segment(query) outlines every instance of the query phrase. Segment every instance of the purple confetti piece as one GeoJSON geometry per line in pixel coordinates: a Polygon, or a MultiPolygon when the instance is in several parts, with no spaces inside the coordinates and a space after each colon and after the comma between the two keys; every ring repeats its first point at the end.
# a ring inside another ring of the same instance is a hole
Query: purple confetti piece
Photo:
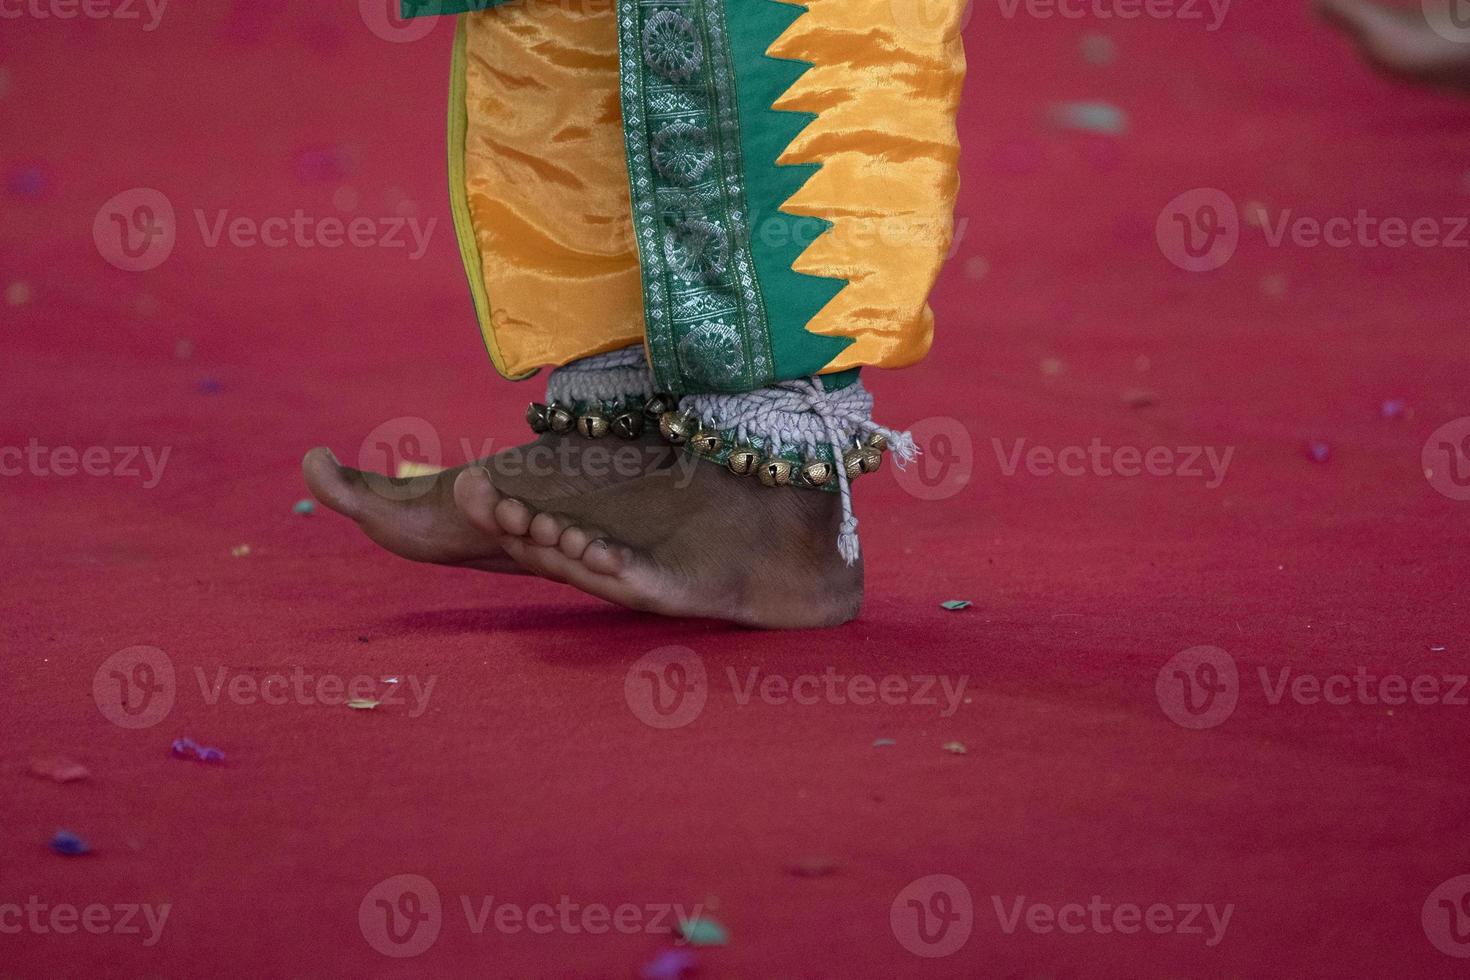
{"type": "Polygon", "coordinates": [[[349,169],[347,155],[340,147],[307,148],[298,152],[295,159],[293,169],[298,180],[305,183],[338,183],[346,177],[349,169]]]}
{"type": "Polygon", "coordinates": [[[49,846],[55,853],[66,856],[78,856],[90,853],[91,847],[81,838],[72,832],[62,829],[58,829],[49,842],[49,846]]]}
{"type": "Polygon", "coordinates": [[[9,194],[16,197],[34,199],[42,197],[50,184],[44,169],[32,166],[19,168],[8,173],[6,179],[6,189],[9,194]]]}
{"type": "Polygon", "coordinates": [[[678,980],[694,972],[697,967],[697,960],[691,951],[679,949],[669,949],[661,952],[643,968],[640,975],[645,980],[678,980]]]}
{"type": "Polygon", "coordinates": [[[222,392],[223,388],[221,382],[216,379],[209,378],[200,381],[197,386],[200,393],[208,395],[218,394],[222,392]]]}
{"type": "Polygon", "coordinates": [[[1328,462],[1331,454],[1330,447],[1325,442],[1317,441],[1308,442],[1304,452],[1309,460],[1320,464],[1328,462]]]}
{"type": "Polygon", "coordinates": [[[1397,399],[1389,399],[1382,402],[1380,411],[1382,418],[1390,420],[1395,420],[1403,418],[1407,411],[1407,407],[1404,401],[1397,399]]]}

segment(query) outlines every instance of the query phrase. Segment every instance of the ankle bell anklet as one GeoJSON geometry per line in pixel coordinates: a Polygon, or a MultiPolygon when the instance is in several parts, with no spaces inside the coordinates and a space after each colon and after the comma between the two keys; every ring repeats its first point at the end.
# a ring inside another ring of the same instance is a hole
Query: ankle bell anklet
{"type": "Polygon", "coordinates": [[[859,476],[880,469],[884,451],[892,451],[900,467],[915,458],[918,451],[910,434],[882,427],[872,420],[872,397],[858,381],[836,391],[826,391],[814,378],[779,383],[750,393],[688,395],[659,417],[660,434],[665,441],[724,466],[737,475],[755,475],[765,487],[796,486],[840,493],[844,514],[838,539],[838,551],[850,566],[859,558],[858,523],[852,509],[850,483],[859,476]]]}
{"type": "Polygon", "coordinates": [[[672,399],[657,404],[643,346],[637,345],[608,353],[589,357],[554,370],[548,379],[547,403],[532,403],[527,410],[526,421],[535,433],[577,431],[587,438],[601,438],[611,433],[628,440],[639,438],[647,422],[656,423],[659,415],[675,405],[672,399]]]}
{"type": "Polygon", "coordinates": [[[911,434],[882,427],[872,420],[873,399],[859,381],[830,392],[816,378],[782,382],[750,393],[679,395],[655,392],[643,347],[636,346],[580,360],[551,372],[546,403],[531,403],[526,420],[535,433],[576,431],[593,440],[614,434],[624,439],[638,439],[646,425],[656,425],[663,440],[743,476],[752,475],[767,487],[793,486],[840,493],[843,513],[837,549],[849,566],[861,555],[851,500],[851,480],[881,468],[884,453],[891,450],[900,466],[918,456],[911,434]]]}

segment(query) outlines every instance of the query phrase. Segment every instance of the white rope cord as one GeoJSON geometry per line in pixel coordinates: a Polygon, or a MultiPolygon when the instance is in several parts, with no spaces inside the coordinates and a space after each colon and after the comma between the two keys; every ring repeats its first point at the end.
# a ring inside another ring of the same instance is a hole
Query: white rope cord
{"type": "Polygon", "coordinates": [[[559,403],[569,407],[577,403],[619,402],[632,397],[647,399],[653,395],[653,384],[643,345],[639,344],[611,352],[581,359],[552,371],[547,381],[547,401],[552,404],[559,403]]]}
{"type": "Polygon", "coordinates": [[[855,447],[864,436],[883,435],[900,468],[919,454],[911,434],[882,427],[872,420],[873,399],[858,380],[839,390],[828,392],[813,378],[778,383],[750,393],[688,395],[681,401],[681,408],[696,415],[704,425],[733,432],[738,442],[760,439],[764,448],[775,454],[789,448],[815,455],[823,445],[831,447],[844,512],[838,539],[838,551],[851,566],[860,556],[857,520],[853,513],[850,483],[843,460],[844,449],[855,447]]]}

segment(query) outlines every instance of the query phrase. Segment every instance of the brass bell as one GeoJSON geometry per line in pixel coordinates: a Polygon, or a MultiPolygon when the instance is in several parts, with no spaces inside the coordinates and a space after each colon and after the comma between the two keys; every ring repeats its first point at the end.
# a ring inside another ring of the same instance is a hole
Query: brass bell
{"type": "Polygon", "coordinates": [[[661,436],[670,443],[677,446],[685,444],[695,433],[697,429],[696,421],[689,416],[673,411],[667,411],[660,416],[659,424],[661,436]]]}
{"type": "Polygon", "coordinates": [[[549,410],[545,404],[532,402],[526,412],[526,421],[532,431],[539,434],[548,431],[550,427],[549,410]]]}
{"type": "Polygon", "coordinates": [[[718,432],[710,430],[699,430],[690,441],[691,447],[697,452],[707,455],[713,455],[719,452],[723,444],[722,438],[718,432]]]}
{"type": "Polygon", "coordinates": [[[802,480],[808,485],[814,487],[822,487],[832,480],[834,470],[831,464],[822,460],[808,460],[802,467],[800,472],[802,480]]]}
{"type": "Polygon", "coordinates": [[[570,432],[575,424],[575,418],[571,411],[559,405],[552,405],[549,410],[548,417],[550,430],[558,434],[570,432]]]}
{"type": "Polygon", "coordinates": [[[855,448],[844,451],[842,458],[842,462],[847,478],[853,480],[863,473],[862,464],[862,450],[855,448]]]}
{"type": "Polygon", "coordinates": [[[756,451],[748,447],[736,447],[730,454],[727,460],[727,467],[734,474],[743,476],[751,474],[760,462],[760,456],[756,451]]]}
{"type": "Polygon", "coordinates": [[[595,439],[605,437],[610,430],[609,420],[604,416],[596,414],[581,415],[577,420],[578,431],[585,437],[595,439]]]}
{"type": "Polygon", "coordinates": [[[888,441],[885,435],[880,432],[874,432],[870,438],[868,444],[880,451],[885,451],[888,447],[888,441]]]}
{"type": "Polygon", "coordinates": [[[785,459],[775,458],[768,458],[761,463],[757,472],[760,482],[764,485],[770,487],[784,486],[789,483],[794,469],[793,464],[785,459]]]}
{"type": "Polygon", "coordinates": [[[657,421],[666,413],[677,409],[678,398],[670,394],[660,393],[652,396],[645,404],[643,411],[646,418],[651,421],[657,421]]]}
{"type": "Polygon", "coordinates": [[[859,449],[860,459],[860,468],[863,473],[872,473],[881,469],[883,456],[881,448],[870,444],[859,449]]]}
{"type": "Polygon", "coordinates": [[[611,422],[612,431],[621,438],[630,440],[636,438],[642,433],[644,426],[644,419],[641,413],[634,411],[624,411],[615,417],[611,422]]]}

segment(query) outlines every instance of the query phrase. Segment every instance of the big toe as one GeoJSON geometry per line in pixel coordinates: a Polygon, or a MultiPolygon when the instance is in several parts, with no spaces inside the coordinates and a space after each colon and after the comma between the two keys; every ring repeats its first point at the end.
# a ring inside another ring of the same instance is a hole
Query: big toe
{"type": "Polygon", "coordinates": [[[303,476],[313,496],[322,504],[333,510],[355,519],[360,517],[364,509],[364,494],[368,492],[359,472],[341,464],[329,447],[319,446],[308,451],[302,461],[303,476]]]}
{"type": "Polygon", "coordinates": [[[495,507],[503,498],[495,487],[487,469],[481,466],[468,466],[458,475],[452,488],[456,506],[465,519],[472,525],[484,533],[496,536],[505,533],[496,520],[495,507]]]}

